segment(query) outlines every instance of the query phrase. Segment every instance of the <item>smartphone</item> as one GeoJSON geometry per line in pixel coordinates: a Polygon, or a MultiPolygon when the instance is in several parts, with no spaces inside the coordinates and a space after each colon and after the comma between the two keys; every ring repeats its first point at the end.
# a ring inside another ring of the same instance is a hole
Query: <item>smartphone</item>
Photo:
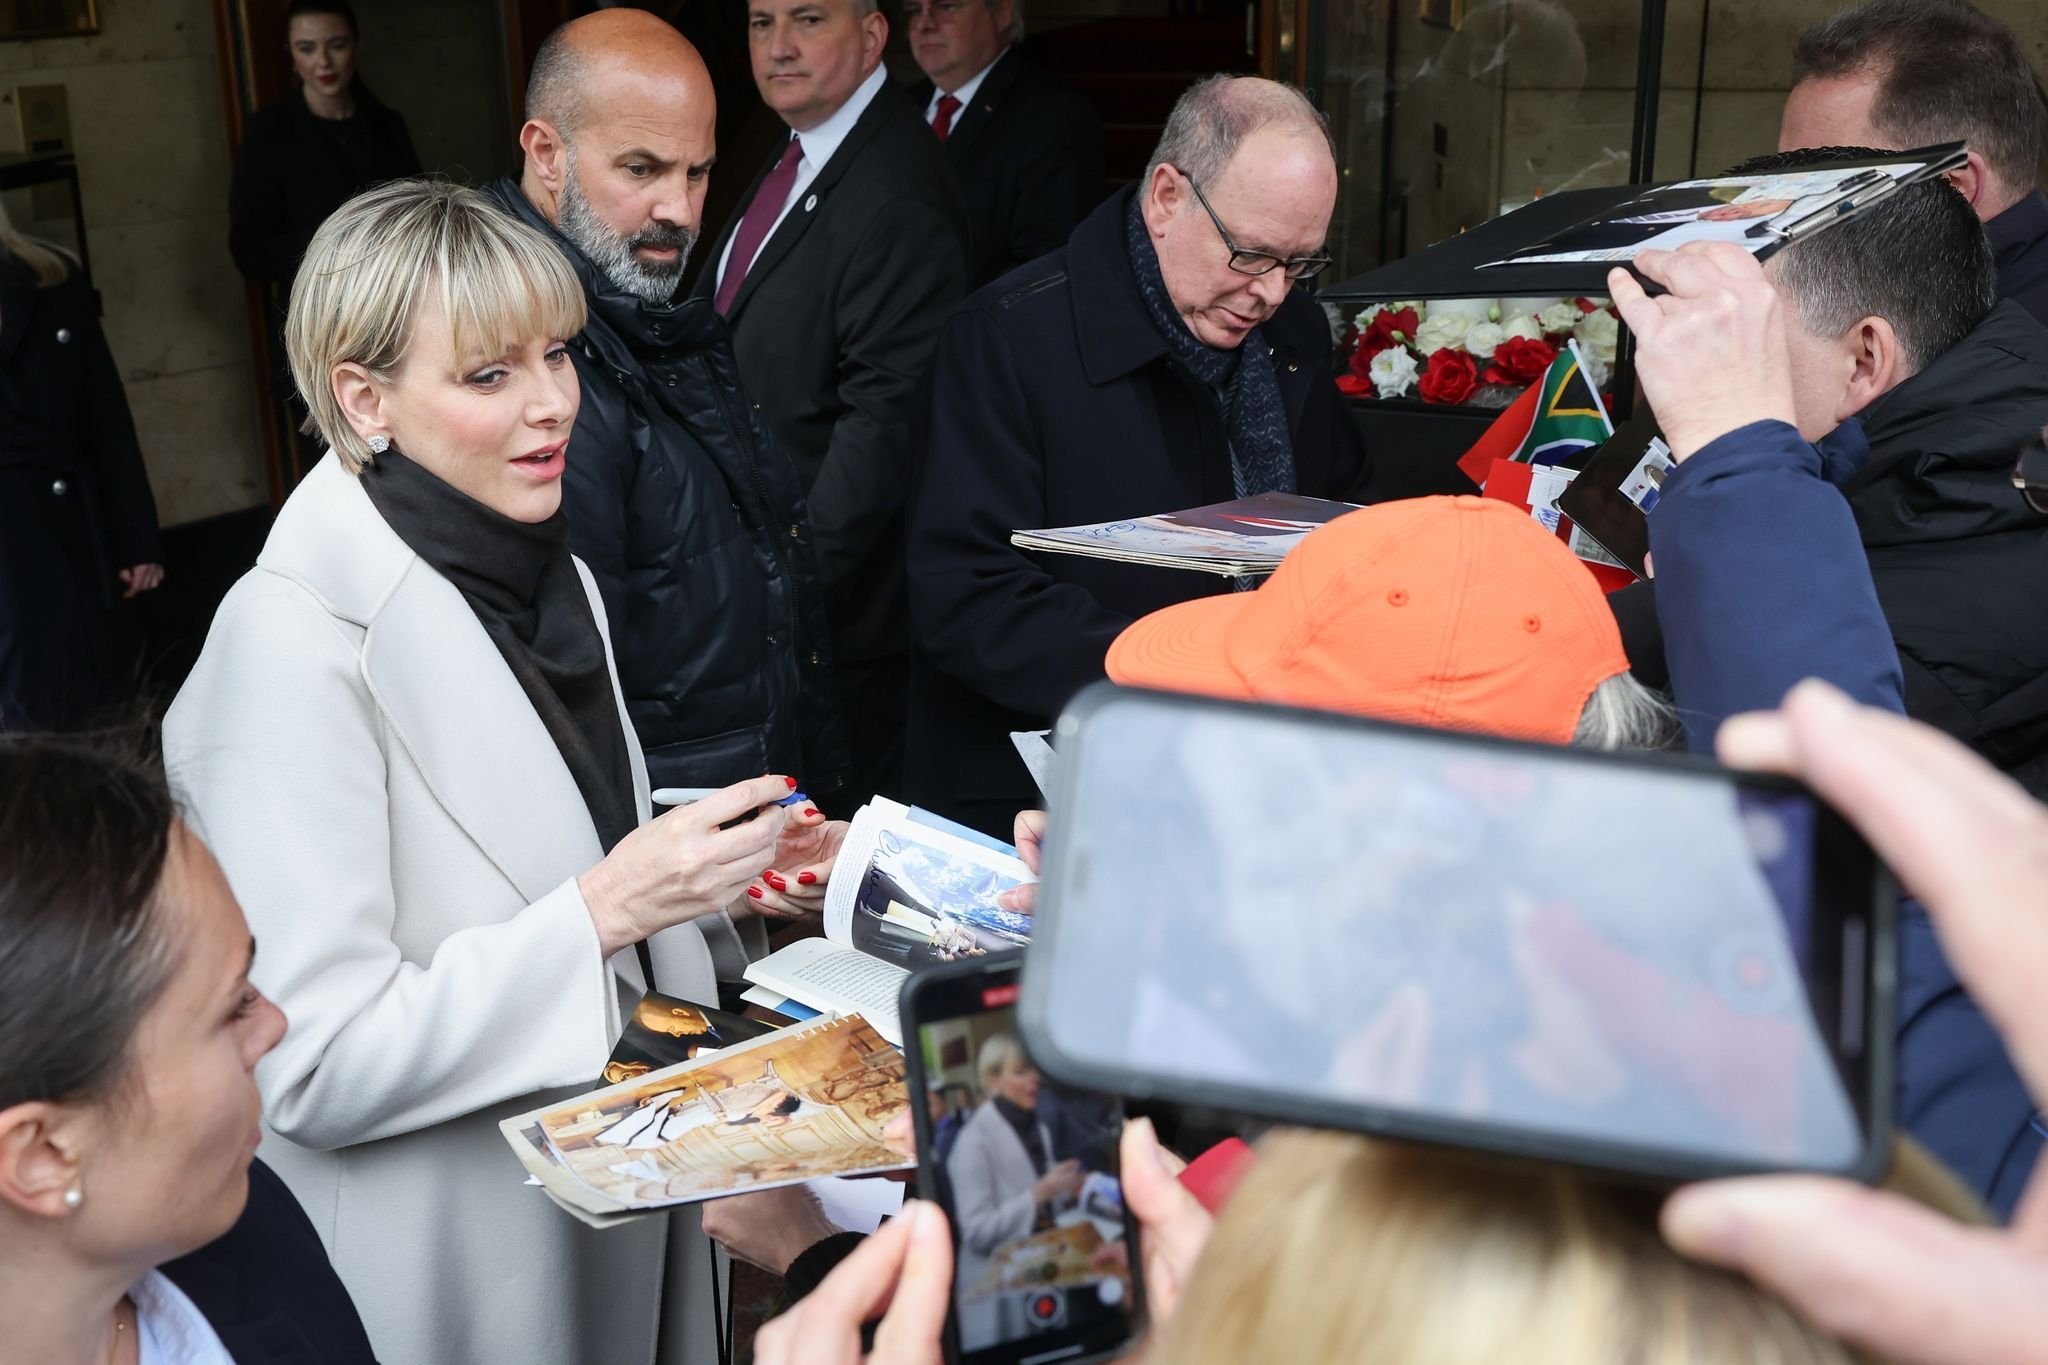
{"type": "Polygon", "coordinates": [[[1023,1036],[1049,1076],[1115,1093],[1676,1180],[1787,1168],[1873,1179],[1888,1162],[1896,891],[1873,853],[1848,824],[1800,785],[1679,755],[1601,752],[1403,726],[1328,714],[1099,686],[1084,692],[1057,724],[1061,766],[1021,1003],[1023,1036]]]}
{"type": "Polygon", "coordinates": [[[1058,1084],[1042,1076],[1020,1040],[1016,1016],[1020,954],[1007,952],[919,970],[905,982],[900,1001],[918,1152],[920,1194],[944,1208],[955,1237],[955,1287],[946,1330],[947,1360],[955,1365],[1062,1365],[1107,1359],[1125,1350],[1141,1331],[1143,1299],[1135,1225],[1122,1200],[1118,1161],[1123,1115],[1120,1103],[1108,1095],[1058,1084]]]}

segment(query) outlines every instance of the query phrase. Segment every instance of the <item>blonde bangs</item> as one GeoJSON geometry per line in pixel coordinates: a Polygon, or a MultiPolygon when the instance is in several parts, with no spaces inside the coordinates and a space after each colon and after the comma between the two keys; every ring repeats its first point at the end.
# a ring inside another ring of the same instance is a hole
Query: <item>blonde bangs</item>
{"type": "Polygon", "coordinates": [[[473,217],[451,222],[438,266],[441,295],[457,365],[472,357],[495,358],[535,340],[565,340],[583,331],[588,310],[582,288],[566,258],[553,244],[506,215],[495,213],[489,218],[473,217]]]}
{"type": "Polygon", "coordinates": [[[545,236],[497,208],[473,190],[444,182],[417,179],[392,181],[351,199],[317,230],[294,281],[286,327],[286,347],[294,382],[309,412],[309,424],[353,471],[373,458],[333,396],[334,367],[352,361],[387,382],[407,357],[419,301],[438,289],[459,363],[470,355],[494,358],[538,338],[568,338],[583,330],[587,311],[580,285],[567,259],[545,236]]]}

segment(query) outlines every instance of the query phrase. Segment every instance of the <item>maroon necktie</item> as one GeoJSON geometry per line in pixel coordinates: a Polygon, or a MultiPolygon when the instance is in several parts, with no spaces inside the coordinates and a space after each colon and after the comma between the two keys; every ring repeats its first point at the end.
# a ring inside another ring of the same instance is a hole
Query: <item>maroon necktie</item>
{"type": "Polygon", "coordinates": [[[715,310],[722,316],[727,314],[762,244],[780,215],[795,181],[802,152],[800,138],[792,137],[779,160],[761,182],[738,227],[714,301],[715,310]]]}
{"type": "Polygon", "coordinates": [[[948,138],[954,116],[962,106],[960,101],[950,94],[942,94],[937,103],[936,112],[931,125],[938,138],[943,142],[948,138]]]}

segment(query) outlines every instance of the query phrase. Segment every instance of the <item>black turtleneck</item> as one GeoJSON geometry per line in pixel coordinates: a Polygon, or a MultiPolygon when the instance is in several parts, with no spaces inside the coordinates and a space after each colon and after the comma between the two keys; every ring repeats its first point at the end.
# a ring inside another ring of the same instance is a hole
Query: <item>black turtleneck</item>
{"type": "Polygon", "coordinates": [[[458,589],[519,683],[557,747],[585,803],[604,850],[608,852],[639,823],[630,754],[606,659],[605,643],[567,546],[567,517],[561,512],[537,524],[504,517],[393,450],[377,455],[361,477],[373,505],[402,541],[458,589]]]}

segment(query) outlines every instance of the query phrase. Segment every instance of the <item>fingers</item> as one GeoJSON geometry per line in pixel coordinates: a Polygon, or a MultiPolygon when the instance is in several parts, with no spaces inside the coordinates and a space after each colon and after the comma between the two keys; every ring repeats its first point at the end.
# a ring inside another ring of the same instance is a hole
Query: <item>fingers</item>
{"type": "Polygon", "coordinates": [[[1156,1321],[1169,1317],[1213,1229],[1214,1219],[1175,1177],[1149,1120],[1140,1118],[1126,1123],[1120,1149],[1122,1187],[1127,1204],[1140,1223],[1148,1295],[1156,1321]]]}
{"type": "MultiPolygon", "coordinates": [[[[1651,299],[1629,270],[1617,267],[1608,272],[1609,294],[1624,322],[1639,339],[1654,333],[1662,315],[1656,300],[1651,299]]],[[[1645,252],[1644,257],[1661,253],[1645,252]]]]}
{"type": "Polygon", "coordinates": [[[796,789],[794,778],[778,775],[766,775],[720,789],[687,806],[677,808],[660,818],[674,820],[711,830],[788,797],[796,789]]]}
{"type": "Polygon", "coordinates": [[[876,1365],[931,1365],[941,1359],[940,1337],[951,1296],[953,1275],[953,1248],[946,1220],[940,1208],[924,1200],[912,1204],[907,1218],[897,1220],[910,1223],[908,1249],[890,1306],[877,1330],[869,1360],[876,1365]]]}
{"type": "Polygon", "coordinates": [[[2039,1264],[2000,1234],[1963,1227],[1903,1198],[1844,1182],[1805,1177],[1770,1177],[1709,1183],[1682,1189],[1667,1202],[1661,1219],[1666,1240],[1686,1255],[1739,1271],[1786,1299],[1826,1330],[1894,1357],[1943,1365],[1997,1365],[2031,1358],[2048,1329],[2048,1297],[2039,1293],[2039,1264]]]}
{"type": "Polygon", "coordinates": [[[998,893],[997,904],[1005,910],[1028,915],[1034,913],[1038,887],[1038,883],[1028,883],[998,893]]]}
{"type": "Polygon", "coordinates": [[[902,1156],[915,1159],[916,1153],[913,1118],[909,1110],[905,1109],[890,1119],[884,1127],[882,1139],[885,1146],[902,1156]]]}
{"type": "Polygon", "coordinates": [[[1018,850],[1020,858],[1035,874],[1041,872],[1042,847],[1048,824],[1047,812],[1040,810],[1023,810],[1015,818],[1013,829],[1013,842],[1018,850]]]}

